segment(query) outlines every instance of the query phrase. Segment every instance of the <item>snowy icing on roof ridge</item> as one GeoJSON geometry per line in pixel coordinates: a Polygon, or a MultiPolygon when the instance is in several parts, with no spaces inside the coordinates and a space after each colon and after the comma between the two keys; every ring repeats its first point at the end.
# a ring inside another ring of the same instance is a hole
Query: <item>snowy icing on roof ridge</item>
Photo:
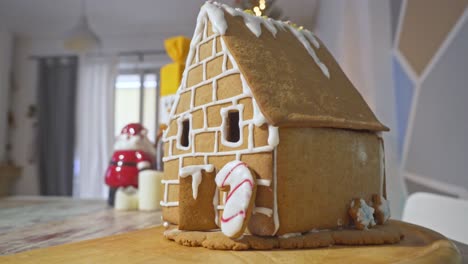
{"type": "MultiPolygon", "coordinates": [[[[296,27],[292,23],[252,15],[238,8],[233,8],[224,4],[219,3],[212,1],[207,1],[202,7],[197,20],[197,28],[201,27],[207,15],[212,24],[213,30],[216,34],[224,35],[228,27],[227,23],[224,17],[224,11],[233,16],[241,16],[243,19],[246,26],[256,37],[260,37],[262,33],[261,24],[275,37],[279,29],[284,31],[288,28],[301,43],[323,73],[328,78],[330,78],[330,74],[328,68],[321,62],[311,44],[317,49],[321,46],[313,33],[308,30],[296,27]]],[[[197,43],[200,41],[195,39],[192,43],[197,43]]],[[[194,38],[199,37],[195,33],[194,38]]]]}

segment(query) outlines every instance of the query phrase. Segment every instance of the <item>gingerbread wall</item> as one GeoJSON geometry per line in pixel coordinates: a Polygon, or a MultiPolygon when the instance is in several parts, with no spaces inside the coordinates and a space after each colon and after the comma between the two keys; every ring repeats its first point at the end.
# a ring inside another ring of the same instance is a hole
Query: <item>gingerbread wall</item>
{"type": "MultiPolygon", "coordinates": [[[[164,220],[173,223],[178,224],[181,229],[204,230],[217,228],[213,203],[209,204],[210,199],[218,192],[214,183],[214,175],[228,162],[238,159],[245,162],[257,175],[258,181],[256,206],[262,213],[255,212],[250,222],[261,222],[264,227],[259,232],[271,234],[274,232],[273,213],[273,147],[268,145],[269,129],[267,123],[257,127],[254,123],[255,116],[260,111],[255,111],[256,104],[234,60],[225,47],[222,37],[213,33],[211,29],[211,24],[205,22],[200,41],[192,51],[191,63],[186,69],[186,75],[182,81],[172,113],[169,126],[164,136],[165,147],[164,152],[165,169],[163,183],[165,187],[165,196],[162,202],[164,220]],[[192,198],[191,176],[179,180],[179,173],[181,168],[192,165],[208,165],[214,165],[214,173],[202,172],[202,179],[197,199],[192,198]],[[240,140],[236,143],[226,142],[224,126],[227,121],[226,115],[230,111],[239,111],[240,140]],[[190,120],[189,142],[187,147],[181,146],[182,128],[184,120],[190,120]],[[194,221],[194,211],[187,208],[195,208],[198,221],[194,221]],[[205,217],[208,221],[200,220],[205,217]]],[[[222,210],[226,193],[219,193],[218,217],[222,210]]]]}
{"type": "Polygon", "coordinates": [[[353,198],[362,198],[369,200],[372,194],[384,195],[384,169],[382,141],[375,133],[341,129],[321,128],[280,128],[280,142],[277,153],[278,211],[281,225],[278,234],[310,231],[314,229],[329,229],[349,225],[348,209],[350,202],[353,198]]]}

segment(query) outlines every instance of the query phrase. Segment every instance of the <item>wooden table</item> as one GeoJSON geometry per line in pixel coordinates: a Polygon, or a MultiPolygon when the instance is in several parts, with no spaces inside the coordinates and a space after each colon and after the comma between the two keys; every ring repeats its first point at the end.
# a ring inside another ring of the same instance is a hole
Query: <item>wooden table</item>
{"type": "Polygon", "coordinates": [[[0,255],[11,254],[33,249],[97,238],[155,226],[161,224],[161,212],[116,211],[109,207],[104,200],[79,200],[62,197],[17,197],[0,198],[0,255]]]}
{"type": "MultiPolygon", "coordinates": [[[[310,250],[286,250],[237,252],[227,251],[215,251],[202,248],[190,248],[181,246],[162,237],[161,216],[160,212],[119,212],[107,207],[104,201],[92,200],[75,200],[68,198],[48,198],[14,197],[0,200],[0,254],[9,254],[0,258],[0,263],[141,263],[153,263],[159,260],[169,263],[197,261],[219,263],[220,258],[233,263],[242,262],[302,262],[319,263],[323,261],[330,263],[386,263],[393,262],[398,259],[406,263],[460,263],[460,258],[453,243],[433,231],[409,224],[401,223],[406,230],[407,237],[399,245],[387,246],[336,247],[310,250]]],[[[467,248],[460,247],[463,256],[467,248]]]]}

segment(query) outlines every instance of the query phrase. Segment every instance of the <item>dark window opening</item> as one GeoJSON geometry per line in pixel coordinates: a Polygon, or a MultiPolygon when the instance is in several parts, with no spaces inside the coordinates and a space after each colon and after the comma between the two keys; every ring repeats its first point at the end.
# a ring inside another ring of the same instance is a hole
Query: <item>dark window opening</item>
{"type": "Polygon", "coordinates": [[[180,142],[181,146],[186,147],[190,146],[189,145],[189,138],[190,124],[190,120],[184,120],[182,123],[182,134],[180,140],[180,142]]]}
{"type": "Polygon", "coordinates": [[[236,111],[230,111],[228,112],[227,123],[227,133],[226,140],[230,142],[237,142],[240,140],[240,136],[239,117],[239,111],[235,110],[236,111]]]}

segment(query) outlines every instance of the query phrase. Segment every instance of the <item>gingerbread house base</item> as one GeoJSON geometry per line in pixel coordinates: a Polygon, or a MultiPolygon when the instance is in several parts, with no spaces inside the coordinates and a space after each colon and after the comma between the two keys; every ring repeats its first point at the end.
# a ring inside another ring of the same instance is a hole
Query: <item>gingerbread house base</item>
{"type": "Polygon", "coordinates": [[[193,231],[182,231],[175,228],[174,226],[165,231],[164,236],[168,239],[185,246],[196,247],[203,247],[211,249],[226,250],[268,250],[277,248],[284,249],[299,249],[327,247],[335,245],[345,245],[349,246],[358,245],[378,245],[398,243],[404,237],[403,233],[395,222],[389,221],[384,225],[379,225],[367,230],[345,229],[312,231],[307,233],[298,233],[294,235],[275,237],[262,237],[250,235],[245,235],[240,239],[236,240],[228,238],[220,231],[207,232],[193,231]]]}

